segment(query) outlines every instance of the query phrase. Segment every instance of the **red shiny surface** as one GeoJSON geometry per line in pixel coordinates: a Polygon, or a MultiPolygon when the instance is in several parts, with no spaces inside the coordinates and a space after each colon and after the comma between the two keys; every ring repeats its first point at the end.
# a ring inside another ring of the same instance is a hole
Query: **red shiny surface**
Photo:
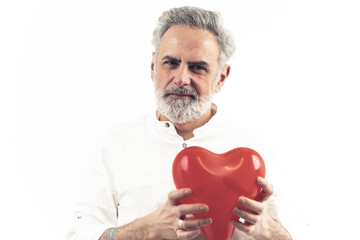
{"type": "Polygon", "coordinates": [[[180,152],[175,158],[173,164],[173,179],[177,189],[184,188],[189,188],[193,191],[191,196],[180,200],[178,204],[187,203],[206,203],[209,207],[209,212],[200,214],[194,214],[195,218],[206,217],[211,217],[213,221],[212,224],[202,227],[202,230],[208,240],[230,240],[234,230],[234,227],[231,222],[232,219],[238,219],[238,217],[232,213],[233,208],[238,205],[237,200],[241,195],[252,199],[259,200],[260,193],[261,189],[258,185],[256,180],[258,176],[265,177],[265,165],[261,156],[255,151],[249,148],[237,148],[222,154],[217,154],[200,147],[188,147],[180,152]]]}

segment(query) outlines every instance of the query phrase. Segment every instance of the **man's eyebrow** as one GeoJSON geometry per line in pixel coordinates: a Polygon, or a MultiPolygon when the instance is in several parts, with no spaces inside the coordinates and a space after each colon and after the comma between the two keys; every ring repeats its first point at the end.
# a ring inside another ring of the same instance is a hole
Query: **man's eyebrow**
{"type": "MultiPolygon", "coordinates": [[[[173,61],[177,63],[181,63],[181,60],[168,55],[164,56],[161,60],[163,61],[165,60],[169,61],[173,61]]],[[[190,65],[196,65],[209,66],[209,64],[205,61],[188,61],[187,63],[190,65]]]]}
{"type": "Polygon", "coordinates": [[[209,64],[207,62],[203,61],[189,61],[188,64],[191,65],[196,65],[207,66],[208,68],[209,64]]]}
{"type": "MultiPolygon", "coordinates": [[[[210,66],[206,61],[201,61],[201,60],[199,61],[188,61],[187,64],[190,65],[194,65],[203,66],[207,68],[211,67],[210,66]]],[[[165,61],[171,61],[176,63],[179,64],[181,63],[181,60],[168,55],[165,56],[160,60],[165,61]]]]}
{"type": "Polygon", "coordinates": [[[172,61],[177,63],[181,63],[181,60],[179,59],[177,59],[173,57],[166,55],[168,56],[165,56],[160,60],[164,61],[164,60],[168,61],[172,61]]]}

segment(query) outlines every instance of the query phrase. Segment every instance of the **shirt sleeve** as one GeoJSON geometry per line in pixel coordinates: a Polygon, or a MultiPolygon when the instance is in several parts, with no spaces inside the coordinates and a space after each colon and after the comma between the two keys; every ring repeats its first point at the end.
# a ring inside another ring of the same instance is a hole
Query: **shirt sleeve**
{"type": "Polygon", "coordinates": [[[104,143],[96,145],[100,147],[94,147],[89,156],[84,163],[85,164],[83,174],[79,174],[84,176],[80,181],[81,181],[78,199],[73,216],[73,226],[67,236],[67,240],[98,240],[107,229],[117,226],[117,212],[118,200],[115,188],[115,181],[111,173],[113,168],[108,158],[108,151],[104,143]]]}

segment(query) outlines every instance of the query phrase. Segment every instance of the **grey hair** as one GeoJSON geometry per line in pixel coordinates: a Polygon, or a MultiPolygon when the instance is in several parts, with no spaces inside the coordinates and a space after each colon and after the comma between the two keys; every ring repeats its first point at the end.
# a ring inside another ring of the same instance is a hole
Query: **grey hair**
{"type": "Polygon", "coordinates": [[[229,31],[223,27],[222,19],[220,13],[199,8],[188,6],[184,6],[186,7],[174,8],[163,12],[161,16],[159,17],[157,27],[154,29],[152,43],[155,48],[156,53],[158,52],[160,44],[161,39],[166,32],[169,28],[175,25],[184,25],[201,29],[207,30],[214,34],[218,41],[220,48],[218,63],[219,63],[219,68],[223,67],[233,54],[235,50],[235,42],[233,37],[229,31]]]}

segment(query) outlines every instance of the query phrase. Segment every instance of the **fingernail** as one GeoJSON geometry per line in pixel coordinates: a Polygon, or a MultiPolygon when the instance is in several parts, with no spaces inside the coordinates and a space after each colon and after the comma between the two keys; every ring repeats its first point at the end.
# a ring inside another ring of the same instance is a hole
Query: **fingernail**
{"type": "Polygon", "coordinates": [[[203,211],[208,211],[209,210],[208,206],[202,206],[201,209],[203,211]]]}
{"type": "Polygon", "coordinates": [[[265,180],[261,177],[258,177],[257,179],[258,183],[263,183],[264,181],[265,180]]]}
{"type": "Polygon", "coordinates": [[[239,197],[238,202],[240,204],[245,204],[246,202],[245,198],[243,197],[239,197]]]}
{"type": "Polygon", "coordinates": [[[207,218],[205,222],[207,224],[211,224],[212,223],[212,219],[211,218],[207,218]]]}
{"type": "Polygon", "coordinates": [[[186,189],[185,192],[186,195],[190,195],[191,194],[191,190],[190,189],[186,189]]]}

